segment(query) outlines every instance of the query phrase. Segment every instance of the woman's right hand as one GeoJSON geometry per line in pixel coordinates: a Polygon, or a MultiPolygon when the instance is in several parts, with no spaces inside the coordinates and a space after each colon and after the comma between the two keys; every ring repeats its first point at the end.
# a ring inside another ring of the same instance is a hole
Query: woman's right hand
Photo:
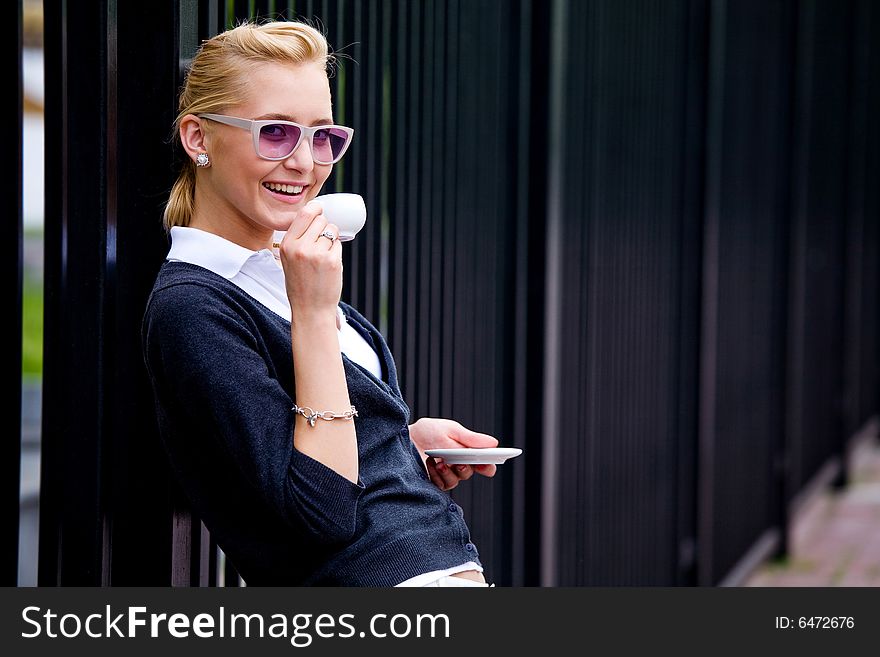
{"type": "Polygon", "coordinates": [[[319,203],[309,202],[299,211],[281,243],[280,257],[285,276],[287,294],[291,305],[292,317],[304,320],[331,316],[335,321],[336,309],[340,300],[342,288],[342,247],[338,238],[332,241],[321,234],[327,229],[338,237],[339,231],[337,226],[328,222],[319,203]]]}

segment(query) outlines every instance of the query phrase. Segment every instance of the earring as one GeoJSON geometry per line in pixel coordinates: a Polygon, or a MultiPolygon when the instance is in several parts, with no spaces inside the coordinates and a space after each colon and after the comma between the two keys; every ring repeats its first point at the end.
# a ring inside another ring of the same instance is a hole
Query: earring
{"type": "Polygon", "coordinates": [[[209,167],[211,163],[207,153],[203,152],[198,154],[196,161],[197,167],[209,167]]]}

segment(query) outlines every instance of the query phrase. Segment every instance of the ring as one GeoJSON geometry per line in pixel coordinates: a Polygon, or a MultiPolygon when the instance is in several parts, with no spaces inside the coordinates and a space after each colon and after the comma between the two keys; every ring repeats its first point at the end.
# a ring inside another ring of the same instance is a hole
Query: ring
{"type": "Polygon", "coordinates": [[[332,231],[326,230],[319,235],[327,238],[331,240],[331,244],[336,240],[336,236],[332,231]]]}

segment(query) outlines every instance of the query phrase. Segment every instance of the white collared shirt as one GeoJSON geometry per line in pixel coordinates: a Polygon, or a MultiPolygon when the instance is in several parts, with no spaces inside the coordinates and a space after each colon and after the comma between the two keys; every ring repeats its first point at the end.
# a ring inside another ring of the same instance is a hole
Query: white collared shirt
{"type": "MultiPolygon", "coordinates": [[[[291,319],[291,311],[287,295],[283,270],[280,263],[269,249],[253,251],[214,234],[196,228],[175,226],[170,231],[172,244],[167,257],[168,261],[180,261],[200,266],[221,276],[236,285],[261,304],[288,321],[291,319]]],[[[349,326],[341,309],[337,306],[337,326],[341,352],[376,376],[382,378],[381,364],[378,355],[357,330],[349,326]]],[[[284,233],[276,233],[278,242],[284,233]]]]}

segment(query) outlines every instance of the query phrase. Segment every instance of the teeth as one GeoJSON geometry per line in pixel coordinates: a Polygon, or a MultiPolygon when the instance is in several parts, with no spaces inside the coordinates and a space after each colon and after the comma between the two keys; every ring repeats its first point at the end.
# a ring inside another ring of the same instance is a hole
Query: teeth
{"type": "Polygon", "coordinates": [[[273,191],[285,193],[290,194],[298,194],[302,192],[305,186],[297,186],[284,184],[270,183],[264,183],[264,186],[273,191]]]}

